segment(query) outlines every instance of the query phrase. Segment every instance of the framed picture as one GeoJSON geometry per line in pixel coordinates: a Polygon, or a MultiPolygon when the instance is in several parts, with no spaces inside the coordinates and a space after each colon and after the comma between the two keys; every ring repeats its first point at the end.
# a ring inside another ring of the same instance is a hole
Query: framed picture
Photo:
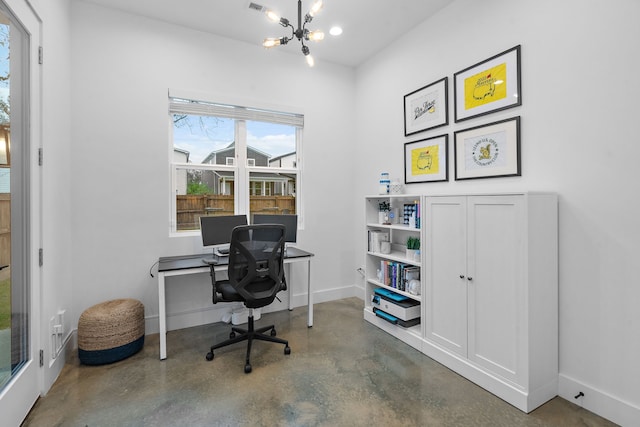
{"type": "Polygon", "coordinates": [[[521,176],[520,139],[520,116],[514,118],[455,132],[454,136],[455,164],[455,180],[498,177],[521,176]]]}
{"type": "Polygon", "coordinates": [[[425,182],[431,182],[448,181],[448,134],[441,135],[413,142],[405,143],[405,158],[404,162],[405,176],[405,184],[425,182]]]}
{"type": "Polygon", "coordinates": [[[448,123],[448,76],[404,96],[405,137],[429,129],[431,129],[449,124],[448,123]]]}
{"type": "Polygon", "coordinates": [[[454,74],[455,122],[466,120],[471,118],[514,107],[522,104],[520,65],[520,45],[517,46],[488,59],[454,74]]]}

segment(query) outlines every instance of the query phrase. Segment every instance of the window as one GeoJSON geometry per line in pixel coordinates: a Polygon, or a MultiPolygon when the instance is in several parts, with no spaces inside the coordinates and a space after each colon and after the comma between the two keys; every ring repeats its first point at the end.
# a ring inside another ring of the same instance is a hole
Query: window
{"type": "Polygon", "coordinates": [[[249,220],[254,213],[298,214],[301,222],[300,199],[297,191],[300,187],[299,157],[302,135],[303,117],[299,115],[169,97],[170,118],[173,131],[172,146],[172,211],[171,232],[180,234],[199,230],[199,218],[204,215],[249,214],[249,220]]]}

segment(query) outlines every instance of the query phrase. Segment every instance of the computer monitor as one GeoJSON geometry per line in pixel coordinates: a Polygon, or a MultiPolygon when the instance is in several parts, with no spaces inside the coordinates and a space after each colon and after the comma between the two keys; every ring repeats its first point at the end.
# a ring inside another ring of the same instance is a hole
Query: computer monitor
{"type": "Polygon", "coordinates": [[[228,216],[201,216],[200,221],[202,241],[204,247],[213,247],[214,253],[223,249],[227,249],[231,239],[232,230],[237,226],[247,225],[247,220],[246,215],[230,215],[228,216]]]}
{"type": "Polygon", "coordinates": [[[297,238],[297,215],[293,214],[255,214],[253,217],[253,224],[281,224],[285,226],[285,242],[291,243],[295,243],[297,238]]]}

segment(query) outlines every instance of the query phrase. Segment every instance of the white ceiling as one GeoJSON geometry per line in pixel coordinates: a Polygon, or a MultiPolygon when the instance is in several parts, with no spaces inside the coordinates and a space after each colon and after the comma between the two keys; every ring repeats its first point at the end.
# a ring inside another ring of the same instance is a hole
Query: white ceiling
{"type": "MultiPolygon", "coordinates": [[[[311,30],[318,29],[325,31],[325,39],[320,42],[309,42],[309,46],[317,64],[323,60],[348,66],[355,67],[454,0],[324,0],[324,7],[307,27],[311,30]],[[335,24],[344,28],[343,34],[337,37],[329,36],[328,31],[335,24]]],[[[249,8],[250,0],[83,0],[92,3],[226,37],[260,46],[264,38],[290,36],[292,31],[270,21],[261,13],[249,8]]],[[[278,12],[297,27],[297,0],[253,0],[253,2],[278,12]]],[[[286,45],[274,48],[302,56],[300,43],[296,40],[286,45]]],[[[313,0],[303,0],[302,7],[303,17],[312,5],[313,0]]]]}

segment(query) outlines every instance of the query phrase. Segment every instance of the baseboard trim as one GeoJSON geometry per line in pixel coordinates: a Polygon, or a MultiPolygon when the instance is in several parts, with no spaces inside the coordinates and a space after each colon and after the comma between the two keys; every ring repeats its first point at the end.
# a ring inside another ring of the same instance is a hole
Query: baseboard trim
{"type": "MultiPolygon", "coordinates": [[[[313,291],[313,300],[314,304],[338,300],[351,297],[360,296],[357,286],[349,286],[347,287],[343,287],[313,291]]],[[[293,295],[293,303],[294,307],[307,306],[307,293],[300,294],[293,295]]]]}
{"type": "Polygon", "coordinates": [[[44,397],[58,377],[64,366],[75,350],[75,343],[77,332],[74,328],[65,338],[59,353],[55,358],[49,360],[48,367],[44,370],[43,387],[40,394],[44,397]]]}
{"type": "MultiPolygon", "coordinates": [[[[169,331],[218,322],[222,321],[222,317],[236,307],[242,307],[242,303],[222,303],[218,305],[175,312],[168,313],[167,318],[167,330],[169,331]]],[[[361,288],[354,286],[320,290],[313,291],[313,300],[314,304],[337,300],[352,297],[361,297],[362,292],[361,288]]],[[[150,334],[159,333],[159,325],[158,314],[155,315],[145,316],[145,334],[150,334]]],[[[288,305],[288,296],[283,295],[281,298],[282,302],[275,301],[270,305],[262,309],[262,314],[287,309],[288,305]]],[[[306,307],[308,298],[306,292],[292,295],[292,305],[294,308],[301,307],[306,307]]]]}
{"type": "Polygon", "coordinates": [[[636,426],[640,417],[640,407],[628,402],[626,402],[601,390],[599,390],[566,375],[560,373],[559,378],[559,396],[585,409],[611,421],[622,426],[636,426]],[[581,392],[585,395],[576,399],[575,397],[581,392]]]}

